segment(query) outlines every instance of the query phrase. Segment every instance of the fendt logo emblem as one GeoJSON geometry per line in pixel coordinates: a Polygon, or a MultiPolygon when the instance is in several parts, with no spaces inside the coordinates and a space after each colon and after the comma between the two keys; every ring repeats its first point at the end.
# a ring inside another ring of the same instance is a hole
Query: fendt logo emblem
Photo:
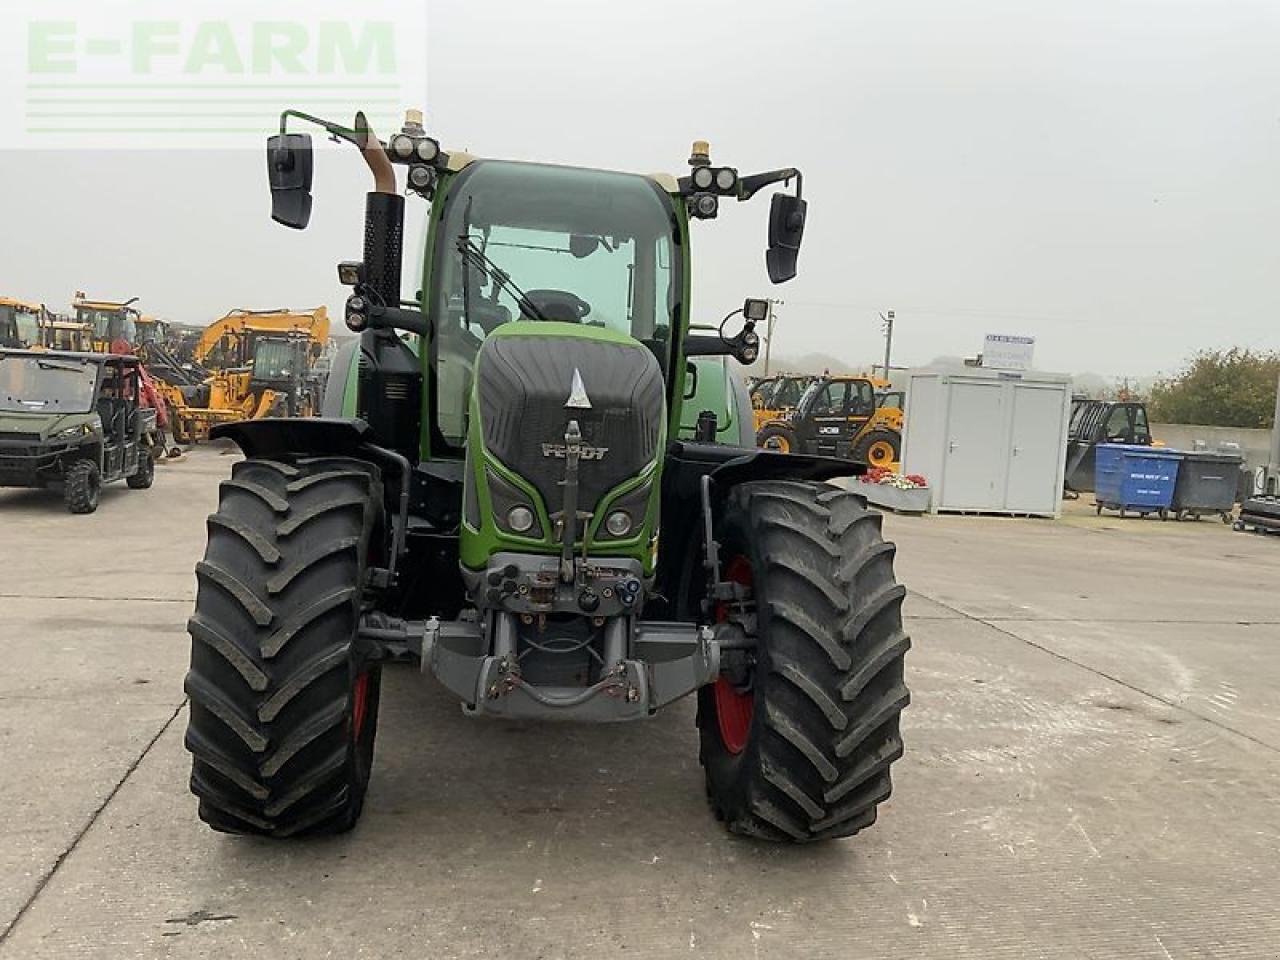
{"type": "Polygon", "coordinates": [[[586,410],[592,408],[592,404],[587,394],[579,369],[575,367],[571,382],[570,393],[565,405],[566,409],[577,409],[586,410]]]}
{"type": "MultiPolygon", "coordinates": [[[[541,443],[541,449],[543,457],[563,459],[567,458],[567,445],[563,443],[541,443]]],[[[603,460],[607,454],[609,447],[595,447],[583,444],[579,446],[581,460],[603,460]]]]}

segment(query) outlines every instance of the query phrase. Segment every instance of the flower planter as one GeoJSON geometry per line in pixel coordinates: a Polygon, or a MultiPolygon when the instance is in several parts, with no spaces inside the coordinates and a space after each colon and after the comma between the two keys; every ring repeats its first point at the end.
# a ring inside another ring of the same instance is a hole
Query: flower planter
{"type": "Polygon", "coordinates": [[[851,486],[855,491],[864,495],[870,504],[902,513],[925,513],[929,511],[931,492],[927,487],[905,489],[888,484],[872,483],[858,483],[851,486]]]}

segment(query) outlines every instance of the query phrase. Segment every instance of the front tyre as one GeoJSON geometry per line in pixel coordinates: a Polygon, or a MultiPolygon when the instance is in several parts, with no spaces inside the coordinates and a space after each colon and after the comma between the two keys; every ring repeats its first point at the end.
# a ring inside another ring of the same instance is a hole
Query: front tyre
{"type": "Polygon", "coordinates": [[[101,477],[98,465],[91,459],[77,459],[66,467],[63,492],[66,508],[73,514],[89,514],[95,512],[99,504],[101,485],[101,477]]]}
{"type": "Polygon", "coordinates": [[[894,547],[881,538],[881,515],[868,510],[858,496],[823,484],[773,481],[742,484],[732,492],[718,535],[727,578],[744,585],[748,597],[742,605],[721,605],[719,616],[755,625],[756,653],[744,661],[726,660],[726,675],[699,691],[698,723],[709,798],[715,812],[731,831],[775,841],[802,842],[849,836],[875,822],[877,806],[891,794],[890,766],[903,752],[898,717],[909,701],[902,668],[910,642],[903,630],[900,608],[906,590],[895,582],[892,566],[894,547]]]}
{"type": "Polygon", "coordinates": [[[192,640],[191,665],[184,685],[191,704],[185,747],[194,755],[190,786],[199,799],[199,816],[217,831],[284,836],[343,832],[353,826],[360,814],[372,764],[380,688],[380,666],[367,660],[355,643],[369,551],[382,500],[378,470],[365,462],[340,458],[247,459],[233,466],[231,479],[221,484],[219,508],[208,520],[208,543],[204,560],[197,565],[198,595],[188,629],[192,640]]]}

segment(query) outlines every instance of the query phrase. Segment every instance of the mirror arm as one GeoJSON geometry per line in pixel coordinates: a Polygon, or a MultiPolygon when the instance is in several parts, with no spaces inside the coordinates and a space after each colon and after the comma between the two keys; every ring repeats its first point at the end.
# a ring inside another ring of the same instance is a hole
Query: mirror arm
{"type": "Polygon", "coordinates": [[[717,335],[707,334],[689,334],[685,337],[684,352],[686,357],[703,356],[720,356],[732,354],[732,348],[729,341],[717,335]]]}
{"type": "Polygon", "coordinates": [[[280,135],[287,134],[287,124],[290,117],[312,123],[323,128],[330,137],[336,141],[346,141],[358,147],[363,145],[357,130],[350,127],[346,127],[300,111],[290,109],[282,112],[280,120],[280,135]]]}
{"type": "MultiPolygon", "coordinates": [[[[359,148],[374,177],[376,193],[398,193],[393,167],[386,153],[386,145],[375,136],[371,136],[372,131],[363,112],[357,112],[353,127],[348,127],[299,111],[290,109],[281,113],[280,130],[282,137],[287,133],[288,121],[291,117],[321,126],[334,142],[347,142],[359,148]]],[[[276,162],[278,166],[283,166],[283,138],[281,147],[277,149],[276,162]]]]}
{"type": "Polygon", "coordinates": [[[754,324],[749,324],[740,333],[731,338],[723,338],[717,335],[699,334],[690,334],[685,337],[685,356],[731,356],[746,366],[754,362],[758,356],[759,338],[754,332],[754,324]]]}
{"type": "Polygon", "coordinates": [[[783,168],[747,176],[740,179],[738,187],[738,201],[750,200],[761,188],[777,183],[789,184],[792,179],[796,180],[795,196],[799,199],[802,195],[802,174],[797,168],[783,168]]]}
{"type": "Polygon", "coordinates": [[[395,329],[413,333],[425,338],[429,332],[429,324],[424,314],[417,310],[376,306],[370,306],[368,314],[370,326],[377,329],[395,329]]]}

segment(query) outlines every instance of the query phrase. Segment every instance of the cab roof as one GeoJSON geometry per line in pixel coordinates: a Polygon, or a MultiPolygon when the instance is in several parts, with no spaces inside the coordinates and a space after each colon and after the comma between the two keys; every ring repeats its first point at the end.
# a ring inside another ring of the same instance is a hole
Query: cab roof
{"type": "Polygon", "coordinates": [[[6,297],[0,297],[0,305],[14,307],[22,309],[28,312],[38,313],[44,309],[44,304],[32,302],[6,297]]]}
{"type": "Polygon", "coordinates": [[[73,302],[73,306],[77,308],[81,307],[85,308],[103,310],[128,310],[134,312],[139,312],[137,308],[130,303],[106,301],[100,301],[84,299],[78,299],[73,302]]]}

